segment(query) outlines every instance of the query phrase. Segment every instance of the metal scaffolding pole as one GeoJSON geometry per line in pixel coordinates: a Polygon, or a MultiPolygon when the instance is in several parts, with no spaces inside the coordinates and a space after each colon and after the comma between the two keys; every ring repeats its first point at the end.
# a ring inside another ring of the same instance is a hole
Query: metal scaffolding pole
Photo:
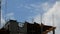
{"type": "Polygon", "coordinates": [[[41,12],[41,34],[42,34],[43,30],[42,19],[42,10],[41,12]]]}
{"type": "MultiPolygon", "coordinates": [[[[52,14],[52,16],[53,26],[54,28],[54,14],[52,14]]],[[[55,34],[55,30],[53,28],[53,34],[55,34]]]]}
{"type": "MultiPolygon", "coordinates": [[[[5,0],[5,12],[6,10],[5,14],[7,11],[7,0],[5,0]]],[[[7,20],[5,15],[4,19],[5,17],[5,22],[7,20]]]]}

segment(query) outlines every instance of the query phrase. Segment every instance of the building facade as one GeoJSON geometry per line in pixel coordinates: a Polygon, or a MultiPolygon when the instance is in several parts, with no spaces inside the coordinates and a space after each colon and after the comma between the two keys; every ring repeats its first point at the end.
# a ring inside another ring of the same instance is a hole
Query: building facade
{"type": "Polygon", "coordinates": [[[39,24],[35,22],[32,24],[28,22],[22,23],[24,24],[23,27],[20,27],[18,24],[20,23],[15,20],[9,20],[5,25],[3,28],[6,30],[9,30],[7,31],[9,32],[6,31],[7,33],[12,34],[48,34],[48,32],[52,31],[53,33],[54,34],[55,34],[55,27],[42,24],[43,23],[39,24]]]}

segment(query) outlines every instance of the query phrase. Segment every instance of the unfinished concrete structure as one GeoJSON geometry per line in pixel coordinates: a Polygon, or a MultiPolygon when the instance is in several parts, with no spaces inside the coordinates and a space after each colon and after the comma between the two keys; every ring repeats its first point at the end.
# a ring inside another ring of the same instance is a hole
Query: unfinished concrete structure
{"type": "MultiPolygon", "coordinates": [[[[48,32],[52,31],[53,32],[53,34],[55,34],[55,29],[56,27],[53,27],[53,26],[48,26],[48,25],[45,25],[41,23],[41,24],[39,24],[35,22],[33,24],[28,22],[23,23],[24,24],[23,27],[19,27],[19,25],[18,24],[19,22],[17,22],[16,20],[10,20],[5,25],[0,31],[2,31],[2,29],[4,28],[4,30],[6,30],[7,33],[9,34],[48,34],[48,32]]],[[[1,32],[0,33],[1,33],[1,32]]]]}

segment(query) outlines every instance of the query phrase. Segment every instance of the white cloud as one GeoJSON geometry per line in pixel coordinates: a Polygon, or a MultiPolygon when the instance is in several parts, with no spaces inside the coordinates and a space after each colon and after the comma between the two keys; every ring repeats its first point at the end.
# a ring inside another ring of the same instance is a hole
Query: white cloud
{"type": "MultiPolygon", "coordinates": [[[[53,25],[53,21],[52,22],[53,18],[52,14],[54,14],[54,23],[55,25],[54,26],[58,27],[56,29],[56,34],[58,33],[59,34],[60,32],[60,2],[59,1],[55,3],[52,8],[50,8],[45,14],[44,12],[43,19],[44,24],[49,25],[53,25]]],[[[39,19],[40,16],[39,15],[35,17],[38,18],[38,19],[34,21],[38,22],[39,22],[40,17],[39,19]]]]}
{"type": "Polygon", "coordinates": [[[41,12],[41,10],[44,12],[48,10],[51,6],[52,5],[47,2],[43,3],[38,3],[36,4],[32,3],[34,4],[30,4],[22,5],[22,7],[23,7],[30,10],[32,13],[32,11],[36,14],[40,12],[41,12]]]}
{"type": "Polygon", "coordinates": [[[15,14],[13,13],[8,13],[7,16],[11,16],[15,14]]]}
{"type": "MultiPolygon", "coordinates": [[[[38,5],[31,5],[36,8],[35,10],[36,10],[36,13],[38,10],[39,12],[37,16],[35,16],[35,20],[33,20],[39,23],[41,22],[41,14],[39,14],[41,12],[41,10],[44,10],[42,12],[45,12],[43,14],[46,13],[52,7],[51,4],[48,3],[48,2],[43,3],[38,5]],[[42,9],[40,10],[40,9],[42,9]]],[[[44,17],[43,15],[42,17],[44,17]]],[[[43,18],[42,19],[43,19],[43,18]]]]}
{"type": "Polygon", "coordinates": [[[60,12],[60,2],[56,2],[56,3],[53,7],[49,9],[47,13],[44,14],[45,17],[44,17],[46,20],[47,22],[47,20],[51,22],[49,22],[49,23],[53,23],[51,21],[52,21],[53,17],[52,19],[52,14],[54,14],[55,18],[60,17],[59,16],[60,12]],[[57,16],[58,17],[56,17],[56,16],[57,16]]]}
{"type": "Polygon", "coordinates": [[[41,20],[41,19],[40,15],[36,15],[38,16],[35,16],[34,21],[40,24],[41,20]]]}
{"type": "Polygon", "coordinates": [[[7,16],[4,16],[8,19],[10,19],[15,20],[14,13],[12,12],[5,15],[7,16]]]}
{"type": "MultiPolygon", "coordinates": [[[[29,5],[32,7],[37,11],[40,11],[40,9],[45,10],[43,11],[47,11],[51,6],[52,5],[47,2],[44,3],[34,4],[29,5]]],[[[53,3],[52,2],[52,4],[53,4],[53,3]]]]}
{"type": "Polygon", "coordinates": [[[51,8],[51,4],[50,4],[46,2],[42,4],[42,9],[45,11],[49,10],[51,8]]]}

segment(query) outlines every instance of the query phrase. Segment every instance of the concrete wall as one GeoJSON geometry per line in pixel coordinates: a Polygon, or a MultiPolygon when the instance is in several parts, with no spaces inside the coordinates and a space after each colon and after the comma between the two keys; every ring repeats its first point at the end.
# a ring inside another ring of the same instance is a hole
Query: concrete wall
{"type": "Polygon", "coordinates": [[[15,21],[11,21],[9,25],[8,24],[9,28],[8,26],[10,33],[11,34],[18,34],[18,23],[15,21]]]}

